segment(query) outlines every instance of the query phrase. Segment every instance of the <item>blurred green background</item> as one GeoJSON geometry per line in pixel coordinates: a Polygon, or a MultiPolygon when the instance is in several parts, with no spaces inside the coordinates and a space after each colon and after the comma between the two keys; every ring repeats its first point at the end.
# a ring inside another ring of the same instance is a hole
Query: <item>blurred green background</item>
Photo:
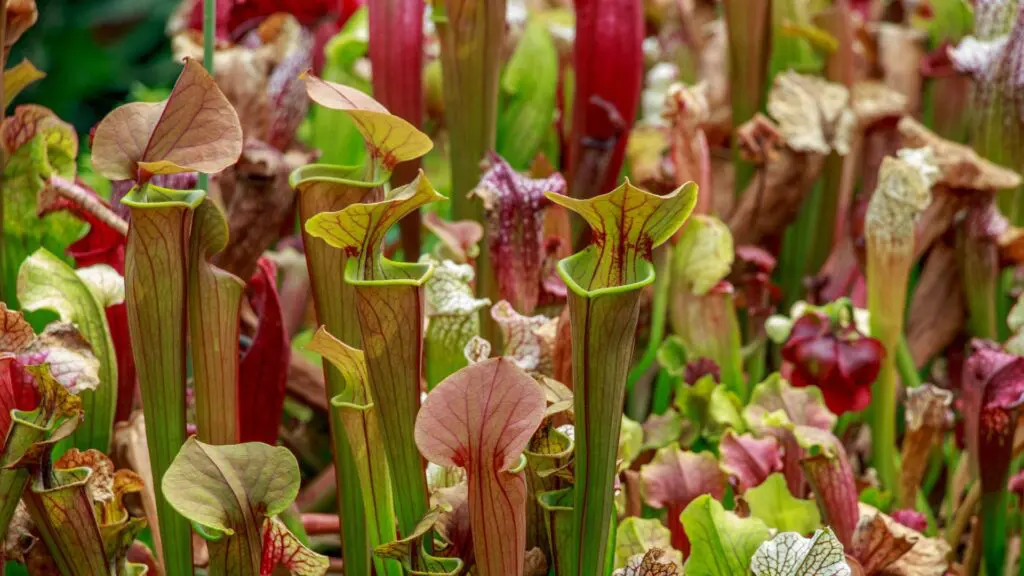
{"type": "Polygon", "coordinates": [[[83,135],[115,106],[128,100],[162,98],[173,82],[180,68],[171,58],[170,45],[165,30],[169,19],[179,3],[175,0],[37,0],[39,20],[13,47],[9,61],[14,64],[27,57],[48,76],[20,94],[15,103],[32,102],[47,106],[63,119],[74,124],[83,135]]]}

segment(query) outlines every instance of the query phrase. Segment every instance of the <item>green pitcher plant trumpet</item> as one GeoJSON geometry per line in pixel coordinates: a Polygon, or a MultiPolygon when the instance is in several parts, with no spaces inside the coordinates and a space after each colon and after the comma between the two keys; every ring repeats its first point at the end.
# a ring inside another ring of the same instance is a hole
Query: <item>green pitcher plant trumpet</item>
{"type": "Polygon", "coordinates": [[[569,289],[568,296],[572,333],[574,410],[576,417],[575,486],[573,536],[570,548],[577,555],[572,574],[583,576],[605,573],[608,541],[613,510],[612,498],[624,391],[634,345],[633,338],[638,320],[640,289],[654,281],[651,250],[666,241],[683,225],[696,203],[697,187],[691,182],[664,196],[655,196],[627,182],[610,192],[584,201],[556,194],[547,195],[552,202],[576,212],[591,226],[594,242],[587,248],[559,262],[558,270],[569,289]]]}

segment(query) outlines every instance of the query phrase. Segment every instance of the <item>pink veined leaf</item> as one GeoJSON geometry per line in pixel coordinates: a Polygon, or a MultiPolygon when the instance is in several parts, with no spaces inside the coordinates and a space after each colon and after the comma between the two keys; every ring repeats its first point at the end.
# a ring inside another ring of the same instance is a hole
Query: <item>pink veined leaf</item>
{"type": "Polygon", "coordinates": [[[550,374],[552,362],[551,349],[545,346],[544,338],[536,333],[549,323],[550,319],[542,315],[526,316],[517,312],[507,300],[503,300],[492,306],[491,315],[499,327],[505,344],[504,355],[523,369],[532,372],[539,372],[550,374]]]}
{"type": "Polygon", "coordinates": [[[119,107],[106,116],[97,126],[93,138],[92,160],[97,171],[111,180],[130,180],[145,181],[155,174],[170,174],[195,171],[215,173],[236,162],[242,151],[242,132],[237,113],[217,86],[214,80],[198,61],[186,57],[184,67],[168,99],[158,103],[135,102],[119,107]]]}
{"type": "MultiPolygon", "coordinates": [[[[48,364],[53,377],[72,393],[78,394],[85,390],[95,389],[100,383],[99,377],[100,363],[93,353],[93,348],[78,330],[71,323],[57,322],[49,325],[31,344],[16,355],[17,362],[23,367],[44,364],[48,364]]],[[[32,380],[28,374],[23,374],[27,381],[32,380]]]]}
{"type": "Polygon", "coordinates": [[[291,576],[318,576],[326,573],[329,563],[328,558],[313,552],[305,546],[275,518],[268,518],[264,520],[263,533],[263,546],[260,576],[274,576],[276,567],[283,566],[291,576]]]}
{"type": "Polygon", "coordinates": [[[439,245],[435,248],[436,256],[440,259],[450,259],[457,263],[468,263],[477,257],[479,250],[478,244],[483,237],[484,232],[481,224],[473,220],[463,220],[450,222],[441,218],[434,211],[423,214],[423,225],[439,239],[439,245]]]}
{"type": "Polygon", "coordinates": [[[418,448],[427,459],[439,465],[466,468],[469,495],[470,517],[477,568],[480,576],[504,576],[523,573],[525,554],[527,488],[522,470],[522,453],[544,417],[545,399],[543,391],[531,377],[507,359],[496,358],[468,366],[443,381],[426,397],[416,421],[415,438],[418,448]]]}
{"type": "Polygon", "coordinates": [[[766,432],[763,422],[766,415],[778,410],[784,411],[790,422],[795,425],[809,426],[830,431],[836,422],[836,416],[825,406],[822,393],[814,386],[799,388],[792,386],[784,378],[774,375],[756,387],[748,404],[744,411],[744,417],[751,428],[760,435],[766,432]]]}
{"type": "Polygon", "coordinates": [[[681,450],[677,442],[657,451],[652,462],[642,467],[640,471],[645,498],[650,506],[668,509],[668,526],[672,536],[672,547],[689,556],[690,544],[680,518],[680,514],[694,499],[703,494],[709,494],[718,500],[724,496],[726,485],[726,476],[719,468],[718,462],[710,452],[697,453],[681,450]]]}
{"type": "Polygon", "coordinates": [[[432,140],[407,121],[398,116],[391,115],[386,108],[371,97],[354,88],[323,80],[308,71],[300,77],[306,81],[307,95],[316,103],[327,108],[346,112],[350,116],[363,137],[370,155],[384,170],[391,171],[398,163],[417,158],[427,153],[433,146],[432,140]]]}
{"type": "Polygon", "coordinates": [[[248,288],[251,302],[259,318],[259,325],[251,346],[240,361],[239,397],[240,403],[240,442],[258,441],[273,445],[276,441],[282,413],[291,351],[288,335],[283,320],[281,304],[275,282],[276,266],[268,259],[262,256],[257,262],[257,270],[250,280],[248,288]]]}
{"type": "Polygon", "coordinates": [[[801,498],[806,492],[806,482],[800,461],[803,452],[792,430],[793,426],[830,430],[835,423],[836,417],[825,405],[822,393],[814,386],[799,388],[791,386],[784,378],[774,374],[755,388],[750,401],[742,414],[751,431],[760,436],[772,435],[778,440],[783,452],[783,471],[792,494],[801,498]],[[782,415],[781,419],[772,417],[773,413],[782,415]]]}
{"type": "Polygon", "coordinates": [[[515,309],[525,314],[531,314],[538,302],[546,253],[544,239],[544,208],[550,204],[545,193],[565,195],[566,183],[561,174],[556,173],[545,179],[533,179],[522,175],[497,154],[491,152],[488,156],[489,168],[472,194],[481,199],[489,222],[488,233],[489,248],[498,284],[499,295],[512,303],[515,309]]]}
{"type": "Polygon", "coordinates": [[[777,438],[770,436],[757,438],[750,434],[737,435],[730,428],[720,440],[719,448],[722,470],[737,479],[739,493],[744,493],[747,489],[759,486],[771,473],[783,470],[782,454],[777,438]]]}

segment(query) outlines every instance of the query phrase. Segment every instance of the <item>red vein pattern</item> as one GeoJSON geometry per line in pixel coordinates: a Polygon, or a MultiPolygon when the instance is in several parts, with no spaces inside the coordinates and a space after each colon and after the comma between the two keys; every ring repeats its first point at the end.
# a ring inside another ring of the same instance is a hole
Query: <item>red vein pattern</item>
{"type": "Polygon", "coordinates": [[[291,576],[318,576],[326,573],[329,563],[328,558],[313,552],[307,548],[279,521],[272,518],[264,520],[263,537],[263,552],[260,570],[260,576],[273,576],[276,567],[281,566],[285,567],[291,576]]]}
{"type": "MultiPolygon", "coordinates": [[[[348,257],[344,251],[333,247],[323,240],[307,233],[305,225],[316,214],[341,210],[354,202],[379,200],[381,192],[377,189],[343,184],[326,180],[308,179],[295,184],[299,194],[298,203],[305,254],[311,282],[317,321],[331,333],[350,346],[359,347],[361,340],[358,321],[356,317],[354,288],[343,279],[348,257]]],[[[369,546],[364,529],[361,490],[356,482],[345,482],[345,478],[354,479],[357,473],[350,446],[341,423],[332,411],[329,420],[334,451],[338,463],[337,486],[339,497],[339,514],[342,520],[342,542],[343,554],[349,570],[354,574],[363,574],[370,567],[369,546]]],[[[325,359],[323,365],[328,401],[344,391],[345,383],[340,372],[325,359]]]]}
{"type": "Polygon", "coordinates": [[[186,574],[192,570],[191,531],[188,521],[173,510],[163,497],[162,478],[185,440],[185,429],[186,269],[187,245],[192,213],[190,205],[176,202],[157,207],[128,199],[123,200],[131,209],[131,224],[127,241],[125,276],[130,340],[141,345],[132,346],[148,429],[148,441],[165,563],[168,574],[186,574]]]}
{"type": "Polygon", "coordinates": [[[92,471],[87,467],[56,472],[58,487],[46,490],[38,481],[24,494],[23,501],[61,574],[75,576],[110,574],[99,526],[94,515],[93,504],[86,488],[86,482],[92,471]]]}
{"type": "Polygon", "coordinates": [[[505,358],[495,358],[464,368],[438,385],[427,398],[416,422],[415,444],[432,461],[440,465],[464,467],[467,473],[470,520],[477,570],[480,576],[504,576],[523,573],[525,557],[527,488],[524,473],[510,470],[517,462],[543,418],[545,403],[544,392],[530,376],[505,358]]]}
{"type": "Polygon", "coordinates": [[[421,286],[366,284],[356,287],[356,305],[366,359],[371,395],[380,415],[382,439],[392,474],[400,533],[404,536],[410,535],[428,509],[428,492],[423,462],[414,440],[414,424],[420,408],[420,375],[422,371],[423,295],[421,286]]]}
{"type": "Polygon", "coordinates": [[[222,445],[238,443],[239,321],[240,307],[244,284],[239,278],[211,264],[209,259],[227,244],[228,230],[224,216],[211,200],[207,199],[196,209],[190,239],[188,301],[189,331],[192,347],[193,377],[196,395],[196,417],[199,439],[206,443],[222,445]]]}
{"type": "Polygon", "coordinates": [[[610,526],[608,520],[614,513],[613,493],[625,384],[633,355],[639,310],[640,289],[592,297],[582,296],[572,291],[568,294],[573,346],[573,379],[576,453],[575,466],[576,490],[574,510],[574,537],[570,547],[577,555],[576,567],[578,576],[587,576],[604,573],[610,526]]]}

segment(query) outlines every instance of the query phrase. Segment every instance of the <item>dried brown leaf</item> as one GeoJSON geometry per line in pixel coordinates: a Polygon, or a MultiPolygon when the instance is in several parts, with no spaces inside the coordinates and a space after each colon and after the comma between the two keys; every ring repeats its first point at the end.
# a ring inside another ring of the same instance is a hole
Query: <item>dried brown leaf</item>
{"type": "Polygon", "coordinates": [[[768,96],[767,109],[771,117],[777,122],[788,146],[797,152],[812,152],[824,155],[834,150],[841,155],[849,151],[851,134],[854,123],[854,114],[849,108],[850,92],[842,85],[828,82],[822,78],[800,74],[790,71],[778,75],[768,96]]]}
{"type": "Polygon", "coordinates": [[[921,366],[953,342],[964,323],[966,316],[964,299],[958,273],[958,267],[955,248],[943,242],[939,242],[932,249],[925,263],[911,300],[906,329],[908,345],[916,366],[921,366]]]}
{"type": "Polygon", "coordinates": [[[911,117],[904,117],[898,124],[903,146],[913,148],[931,147],[939,174],[936,183],[955,189],[995,192],[1001,190],[1017,188],[1021,183],[1021,176],[1016,172],[998,165],[980,156],[970,147],[947,140],[939,136],[911,117]]]}
{"type": "Polygon", "coordinates": [[[907,105],[907,98],[902,94],[877,81],[864,81],[854,84],[851,90],[851,105],[858,125],[862,129],[882,120],[899,118],[905,113],[907,105]]]}
{"type": "Polygon", "coordinates": [[[916,388],[908,389],[906,404],[906,431],[902,442],[901,473],[901,493],[903,507],[914,508],[919,485],[924,476],[932,450],[941,440],[945,431],[952,423],[952,393],[929,384],[925,384],[916,388]]]}

